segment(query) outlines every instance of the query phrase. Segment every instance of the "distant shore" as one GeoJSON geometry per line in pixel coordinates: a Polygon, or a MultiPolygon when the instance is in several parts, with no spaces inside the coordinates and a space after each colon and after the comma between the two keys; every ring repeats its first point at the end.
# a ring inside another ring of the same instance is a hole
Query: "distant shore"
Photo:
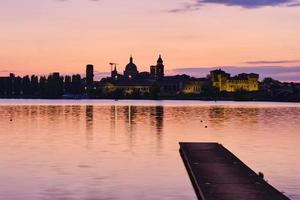
{"type": "Polygon", "coordinates": [[[48,98],[28,97],[0,97],[1,100],[6,100],[4,99],[11,100],[61,100],[79,100],[77,101],[86,100],[110,100],[114,101],[123,100],[143,100],[160,101],[164,100],[179,101],[224,101],[245,102],[285,102],[296,103],[300,103],[300,100],[296,99],[280,99],[282,100],[274,99],[250,99],[244,98],[246,99],[238,98],[219,98],[199,97],[167,97],[147,98],[137,97],[127,98],[123,97],[115,98],[99,98],[87,97],[79,98],[81,97],[67,98],[61,98],[63,97],[57,98],[48,98]]]}

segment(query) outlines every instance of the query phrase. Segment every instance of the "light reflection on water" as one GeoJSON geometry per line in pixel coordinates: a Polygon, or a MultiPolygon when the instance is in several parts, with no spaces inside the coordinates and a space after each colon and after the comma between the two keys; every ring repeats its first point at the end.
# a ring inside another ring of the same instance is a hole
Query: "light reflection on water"
{"type": "Polygon", "coordinates": [[[262,171],[270,183],[294,199],[300,199],[300,163],[299,159],[300,145],[299,125],[300,119],[300,104],[260,103],[236,103],[230,102],[224,103],[185,101],[122,101],[118,102],[110,101],[87,101],[79,103],[75,101],[50,101],[18,100],[19,106],[14,106],[15,100],[5,100],[0,107],[0,199],[12,200],[19,199],[110,199],[196,199],[191,185],[178,151],[178,141],[213,141],[221,143],[228,148],[256,171],[262,171]]]}

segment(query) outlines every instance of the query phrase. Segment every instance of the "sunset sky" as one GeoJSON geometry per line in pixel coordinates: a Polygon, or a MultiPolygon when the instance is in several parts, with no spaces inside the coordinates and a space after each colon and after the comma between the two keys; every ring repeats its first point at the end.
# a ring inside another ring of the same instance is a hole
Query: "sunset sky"
{"type": "Polygon", "coordinates": [[[300,1],[293,0],[154,0],[1,0],[0,5],[0,68],[1,74],[11,72],[18,74],[36,73],[41,74],[57,71],[64,73],[83,73],[87,63],[93,64],[98,72],[109,72],[109,62],[118,62],[122,72],[127,62],[131,53],[140,71],[149,70],[149,66],[156,62],[158,54],[162,54],[166,65],[166,69],[170,71],[182,68],[188,69],[219,66],[258,67],[266,66],[283,67],[300,66],[300,1]]]}

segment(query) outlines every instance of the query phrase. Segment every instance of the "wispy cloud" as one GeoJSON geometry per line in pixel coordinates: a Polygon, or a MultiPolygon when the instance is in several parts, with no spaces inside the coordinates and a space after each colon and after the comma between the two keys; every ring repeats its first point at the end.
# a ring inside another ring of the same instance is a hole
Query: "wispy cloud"
{"type": "Polygon", "coordinates": [[[203,6],[211,4],[218,4],[228,6],[237,6],[248,9],[258,8],[268,6],[282,6],[293,7],[300,6],[300,0],[194,0],[194,2],[185,4],[178,8],[169,10],[169,12],[175,13],[179,12],[190,11],[198,10],[203,6]]]}
{"type": "MultiPolygon", "coordinates": [[[[265,78],[266,77],[271,77],[278,80],[282,81],[293,82],[300,82],[300,66],[291,67],[277,66],[246,66],[248,67],[242,66],[225,66],[227,67],[222,67],[221,69],[234,75],[241,73],[256,73],[260,74],[261,79],[265,78]]],[[[221,67],[193,67],[191,68],[178,68],[168,72],[170,74],[187,74],[191,76],[198,77],[206,77],[206,76],[210,71],[221,67]]]]}
{"type": "Polygon", "coordinates": [[[300,63],[300,60],[275,60],[269,61],[265,60],[262,60],[258,61],[248,61],[243,63],[246,64],[256,64],[254,65],[259,64],[287,64],[296,63],[300,63]]]}
{"type": "Polygon", "coordinates": [[[187,11],[192,11],[199,10],[200,8],[199,4],[192,4],[186,3],[181,6],[181,7],[169,10],[168,12],[175,13],[177,13],[187,11]]]}
{"type": "Polygon", "coordinates": [[[297,0],[197,0],[197,4],[201,5],[206,4],[213,4],[211,3],[218,4],[222,4],[228,6],[238,6],[246,8],[256,8],[266,6],[285,6],[294,5],[300,2],[297,0]]]}
{"type": "MultiPolygon", "coordinates": [[[[72,1],[70,0],[56,0],[55,1],[59,2],[63,2],[72,1]]],[[[87,1],[99,2],[101,0],[89,0],[87,1]]]]}

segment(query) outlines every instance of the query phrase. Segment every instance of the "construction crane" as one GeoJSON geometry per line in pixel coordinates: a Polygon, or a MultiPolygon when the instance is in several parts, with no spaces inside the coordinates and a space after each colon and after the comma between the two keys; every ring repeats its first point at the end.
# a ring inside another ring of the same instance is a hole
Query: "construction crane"
{"type": "Polygon", "coordinates": [[[113,67],[115,67],[116,68],[118,64],[116,63],[110,62],[112,63],[108,63],[111,65],[111,71],[113,71],[113,67]]]}

